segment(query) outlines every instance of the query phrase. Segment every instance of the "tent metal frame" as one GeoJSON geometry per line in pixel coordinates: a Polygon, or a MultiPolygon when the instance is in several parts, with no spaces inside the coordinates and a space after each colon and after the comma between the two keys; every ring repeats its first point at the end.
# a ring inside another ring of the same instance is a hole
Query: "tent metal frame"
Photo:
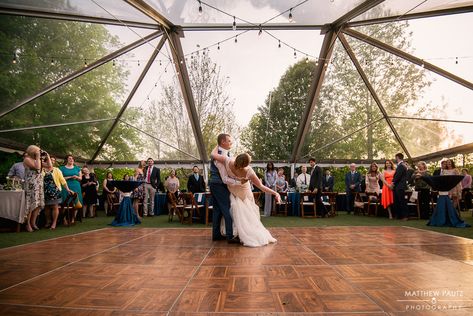
{"type": "MultiPolygon", "coordinates": [[[[169,145],[184,154],[203,163],[209,162],[192,92],[180,38],[188,31],[226,31],[231,29],[231,24],[191,25],[176,26],[163,15],[152,7],[144,0],[123,0],[128,4],[156,22],[156,24],[129,20],[120,20],[108,18],[36,10],[18,9],[0,6],[0,14],[94,23],[158,30],[89,64],[87,68],[81,68],[16,103],[10,108],[0,114],[1,118],[40,97],[108,62],[163,35],[158,47],[151,57],[117,116],[114,118],[50,124],[11,129],[0,131],[2,133],[107,121],[114,121],[89,163],[105,163],[96,159],[117,124],[121,123],[145,133],[146,132],[122,120],[122,116],[132,98],[166,40],[171,47],[173,62],[178,73],[181,90],[197,144],[200,158],[169,145]]],[[[408,118],[388,115],[346,39],[345,34],[434,72],[467,88],[473,90],[473,83],[466,80],[421,59],[359,32],[351,28],[359,26],[473,12],[473,6],[470,5],[430,11],[355,21],[357,17],[384,2],[384,0],[366,0],[331,23],[324,25],[306,25],[265,24],[265,30],[320,30],[325,36],[319,55],[320,62],[315,71],[315,75],[310,88],[308,100],[299,125],[293,151],[288,162],[293,164],[300,161],[300,153],[310,127],[312,115],[319,98],[326,71],[325,61],[329,61],[337,38],[342,44],[384,117],[369,124],[385,119],[401,147],[412,161],[430,160],[443,156],[473,152],[473,143],[467,144],[417,157],[412,158],[390,119],[405,119],[473,124],[469,121],[446,120],[422,118],[408,118]]],[[[362,163],[368,160],[324,159],[323,162],[341,163],[351,161],[362,163]]],[[[13,142],[0,138],[0,146],[19,149],[13,142]]],[[[259,25],[241,24],[237,26],[241,30],[257,30],[259,25]]],[[[350,136],[351,133],[321,147],[325,148],[350,136]]],[[[147,135],[166,144],[154,135],[147,135]]]]}

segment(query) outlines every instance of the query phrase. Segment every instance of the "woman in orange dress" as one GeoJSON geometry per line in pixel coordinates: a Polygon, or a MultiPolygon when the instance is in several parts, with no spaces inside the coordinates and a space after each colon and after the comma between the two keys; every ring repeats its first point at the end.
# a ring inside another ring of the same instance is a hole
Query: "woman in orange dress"
{"type": "Polygon", "coordinates": [[[383,173],[381,179],[383,183],[381,203],[386,210],[387,210],[389,215],[389,219],[393,219],[392,213],[391,210],[391,205],[392,205],[394,201],[393,192],[390,188],[390,186],[392,182],[394,176],[395,170],[393,162],[390,160],[386,160],[383,173]]]}

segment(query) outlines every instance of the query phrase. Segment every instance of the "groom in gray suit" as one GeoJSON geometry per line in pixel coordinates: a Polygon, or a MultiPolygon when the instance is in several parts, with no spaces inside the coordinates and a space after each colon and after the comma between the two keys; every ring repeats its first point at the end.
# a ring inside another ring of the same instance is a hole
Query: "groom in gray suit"
{"type": "MultiPolygon", "coordinates": [[[[229,243],[238,243],[240,242],[238,237],[233,237],[233,220],[230,211],[230,193],[227,187],[227,184],[233,184],[237,182],[233,179],[229,178],[222,179],[220,172],[221,168],[225,168],[225,166],[218,162],[211,159],[210,168],[210,174],[209,185],[213,201],[213,210],[212,223],[213,227],[212,232],[212,239],[213,241],[225,239],[220,232],[220,226],[222,215],[225,221],[226,238],[229,243]]],[[[232,148],[232,139],[230,135],[226,134],[219,134],[217,139],[218,145],[218,153],[224,155],[230,156],[229,150],[232,148]]]]}

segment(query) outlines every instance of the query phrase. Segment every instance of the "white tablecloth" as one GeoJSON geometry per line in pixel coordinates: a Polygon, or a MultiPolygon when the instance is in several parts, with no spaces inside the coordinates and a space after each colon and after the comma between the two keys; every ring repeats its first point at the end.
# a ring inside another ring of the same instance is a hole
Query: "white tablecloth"
{"type": "Polygon", "coordinates": [[[0,190],[0,217],[8,219],[19,223],[23,223],[25,218],[26,200],[25,192],[23,190],[19,191],[10,191],[0,190]]]}

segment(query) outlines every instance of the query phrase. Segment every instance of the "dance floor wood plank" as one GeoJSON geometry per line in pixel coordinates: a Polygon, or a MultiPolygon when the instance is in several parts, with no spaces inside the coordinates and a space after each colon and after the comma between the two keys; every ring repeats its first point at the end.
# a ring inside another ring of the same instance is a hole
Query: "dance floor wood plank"
{"type": "Polygon", "coordinates": [[[0,315],[155,315],[191,316],[282,315],[435,315],[440,314],[473,315],[473,240],[403,227],[324,227],[320,228],[275,228],[270,230],[279,242],[260,248],[249,248],[220,242],[212,242],[210,229],[111,228],[0,250],[0,315]]]}

